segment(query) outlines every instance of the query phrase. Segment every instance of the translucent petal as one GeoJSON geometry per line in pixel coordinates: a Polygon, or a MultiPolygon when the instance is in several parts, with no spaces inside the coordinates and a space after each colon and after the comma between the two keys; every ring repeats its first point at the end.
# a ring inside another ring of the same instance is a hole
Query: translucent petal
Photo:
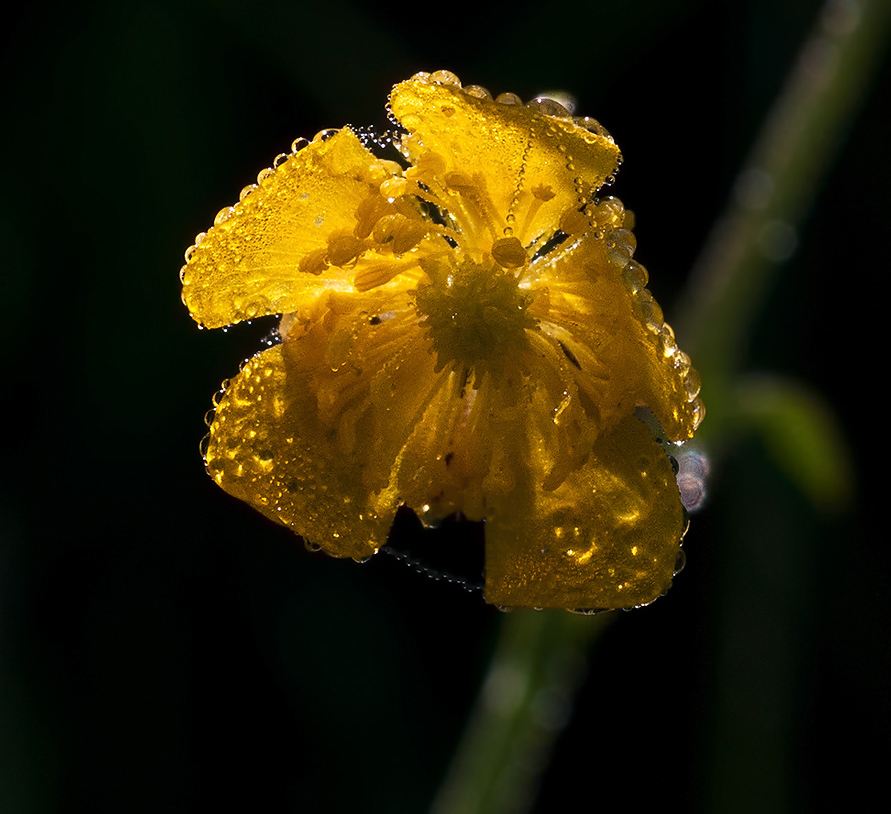
{"type": "Polygon", "coordinates": [[[625,280],[621,268],[609,260],[607,241],[588,235],[565,251],[557,253],[537,268],[534,286],[547,288],[547,301],[535,314],[540,317],[542,330],[572,355],[578,366],[577,379],[579,386],[596,406],[603,426],[609,426],[641,405],[648,406],[660,423],[669,441],[682,441],[691,437],[697,425],[696,400],[690,396],[690,386],[696,373],[690,370],[689,359],[672,344],[666,345],[664,322],[655,325],[647,320],[654,312],[652,297],[646,289],[636,292],[625,280]]]}
{"type": "Polygon", "coordinates": [[[370,492],[356,472],[357,462],[342,454],[328,438],[325,425],[316,418],[314,400],[303,381],[294,381],[287,369],[281,345],[254,356],[231,382],[214,415],[206,459],[208,472],[225,491],[244,501],[268,517],[283,524],[334,556],[367,557],[385,543],[397,506],[396,498],[385,490],[378,493],[370,492]]]}
{"type": "Polygon", "coordinates": [[[349,234],[355,229],[357,208],[369,195],[379,196],[378,186],[392,171],[387,162],[378,161],[349,129],[343,129],[324,139],[319,138],[272,169],[261,174],[262,180],[241,201],[217,217],[217,222],[187,255],[188,259],[183,271],[183,299],[194,319],[208,327],[217,327],[268,314],[295,312],[304,300],[329,287],[345,287],[352,281],[352,272],[326,263],[330,235],[340,229],[349,234]]]}
{"type": "Polygon", "coordinates": [[[518,488],[510,497],[493,497],[487,511],[485,597],[489,603],[510,607],[553,607],[573,609],[603,609],[628,608],[652,602],[670,587],[685,526],[681,501],[670,461],[645,425],[629,416],[610,431],[600,436],[587,463],[569,476],[557,490],[547,492],[532,479],[518,488]]]}
{"type": "Polygon", "coordinates": [[[477,390],[470,389],[468,377],[459,369],[450,369],[444,372],[423,416],[403,449],[399,463],[398,477],[400,494],[422,519],[438,520],[457,510],[472,519],[484,519],[486,512],[486,501],[490,495],[509,495],[528,464],[524,457],[525,450],[516,440],[526,437],[525,426],[530,417],[521,375],[507,370],[497,379],[485,374],[477,390]]]}
{"type": "Polygon", "coordinates": [[[332,292],[319,299],[314,313],[298,321],[290,330],[284,342],[285,361],[294,386],[306,389],[312,396],[321,432],[337,457],[352,471],[352,479],[373,491],[386,488],[402,448],[423,415],[438,380],[428,342],[421,333],[407,293],[378,289],[360,294],[332,292]]]}
{"type": "Polygon", "coordinates": [[[464,206],[464,224],[481,219],[490,221],[492,241],[513,233],[525,245],[542,234],[555,231],[563,214],[585,201],[614,173],[620,157],[618,148],[602,128],[578,126],[572,119],[549,116],[527,106],[503,104],[467,93],[457,85],[436,84],[420,77],[395,85],[390,98],[391,111],[412,134],[403,144],[418,166],[419,178],[446,197],[446,206],[461,220],[464,206]]]}

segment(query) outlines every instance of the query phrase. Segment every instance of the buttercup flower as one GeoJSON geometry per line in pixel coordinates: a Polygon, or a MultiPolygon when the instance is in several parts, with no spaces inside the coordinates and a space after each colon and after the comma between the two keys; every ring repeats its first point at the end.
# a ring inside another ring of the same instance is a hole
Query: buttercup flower
{"type": "Polygon", "coordinates": [[[629,607],[651,602],[670,586],[686,521],[670,458],[634,410],[647,406],[670,442],[691,438],[703,415],[698,378],[646,287],[647,271],[633,259],[632,217],[615,197],[594,197],[616,171],[621,155],[611,136],[592,118],[573,118],[556,102],[542,98],[524,105],[511,93],[497,98],[441,70],[397,84],[390,95],[390,112],[404,130],[392,138],[404,162],[378,159],[351,128],[323,132],[278,158],[186,253],[182,296],[193,317],[205,327],[218,327],[265,315],[281,314],[281,342],[248,360],[217,401],[205,458],[208,472],[221,487],[335,556],[366,558],[384,544],[398,506],[405,504],[429,524],[457,511],[486,523],[485,597],[497,605],[597,609],[629,607]]]}

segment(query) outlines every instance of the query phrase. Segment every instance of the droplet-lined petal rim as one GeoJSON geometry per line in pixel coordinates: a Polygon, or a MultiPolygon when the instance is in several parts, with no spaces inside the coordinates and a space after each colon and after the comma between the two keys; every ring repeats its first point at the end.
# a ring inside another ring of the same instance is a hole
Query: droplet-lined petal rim
{"type": "Polygon", "coordinates": [[[324,257],[331,251],[330,236],[342,230],[347,241],[353,232],[360,203],[371,195],[378,196],[378,188],[393,168],[372,155],[348,128],[315,139],[298,152],[286,157],[275,169],[261,172],[257,186],[246,188],[239,202],[218,214],[215,224],[186,254],[188,260],[182,271],[183,299],[195,320],[209,328],[220,327],[260,316],[295,312],[308,296],[313,296],[328,288],[350,288],[355,271],[328,264],[324,257]]]}
{"type": "Polygon", "coordinates": [[[686,523],[672,467],[663,450],[643,423],[631,416],[600,436],[587,463],[568,477],[558,489],[548,492],[531,480],[510,496],[491,499],[486,518],[485,593],[486,602],[507,607],[552,607],[585,610],[630,608],[650,603],[669,589],[686,523]]]}
{"type": "Polygon", "coordinates": [[[525,246],[542,235],[555,232],[563,215],[585,203],[614,172],[620,159],[619,149],[602,128],[585,129],[570,118],[552,117],[527,106],[506,104],[466,93],[458,84],[441,84],[421,75],[395,86],[390,97],[391,112],[411,134],[402,144],[416,166],[417,177],[440,194],[447,209],[460,219],[489,222],[489,242],[513,233],[525,246]]]}

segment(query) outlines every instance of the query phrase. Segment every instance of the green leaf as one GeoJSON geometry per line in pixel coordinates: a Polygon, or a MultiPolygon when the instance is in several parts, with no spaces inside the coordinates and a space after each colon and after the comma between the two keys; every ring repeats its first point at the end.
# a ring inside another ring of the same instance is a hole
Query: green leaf
{"type": "Polygon", "coordinates": [[[848,443],[833,411],[821,394],[803,384],[774,376],[760,375],[743,379],[736,388],[735,413],[741,429],[752,430],[759,435],[769,453],[783,472],[817,508],[831,512],[841,511],[849,504],[855,489],[854,468],[848,443]]]}

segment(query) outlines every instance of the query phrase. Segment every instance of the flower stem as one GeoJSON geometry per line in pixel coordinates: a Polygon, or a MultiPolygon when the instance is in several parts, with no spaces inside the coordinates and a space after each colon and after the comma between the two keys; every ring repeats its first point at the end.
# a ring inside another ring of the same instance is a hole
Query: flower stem
{"type": "Polygon", "coordinates": [[[542,771],[546,767],[554,741],[571,715],[574,693],[584,676],[587,649],[616,615],[605,614],[594,617],[575,616],[562,611],[516,610],[503,618],[489,669],[450,771],[431,810],[433,814],[521,814],[531,808],[542,771]]]}

